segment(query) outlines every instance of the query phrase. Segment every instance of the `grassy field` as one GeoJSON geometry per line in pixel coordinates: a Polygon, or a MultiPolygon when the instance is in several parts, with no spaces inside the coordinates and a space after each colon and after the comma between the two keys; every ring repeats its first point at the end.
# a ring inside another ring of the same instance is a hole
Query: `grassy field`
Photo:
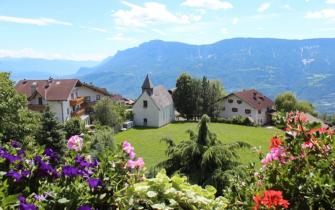
{"type": "MultiPolygon", "coordinates": [[[[189,129],[195,130],[197,127],[197,123],[182,122],[184,123],[173,123],[161,128],[135,128],[124,132],[118,133],[115,137],[117,143],[120,143],[126,140],[132,143],[138,156],[142,156],[143,157],[148,168],[156,164],[162,160],[166,159],[165,151],[166,147],[165,143],[160,141],[164,137],[168,137],[172,139],[177,143],[188,138],[188,134],[185,132],[189,129]]],[[[271,128],[251,127],[218,123],[210,123],[209,126],[210,131],[216,133],[219,139],[227,143],[237,141],[244,141],[256,147],[261,147],[262,151],[267,151],[269,145],[269,141],[272,136],[276,134],[282,134],[282,132],[275,128],[271,128]]],[[[251,151],[242,149],[240,152],[241,161],[245,163],[250,162],[259,162],[257,153],[251,151]]]]}

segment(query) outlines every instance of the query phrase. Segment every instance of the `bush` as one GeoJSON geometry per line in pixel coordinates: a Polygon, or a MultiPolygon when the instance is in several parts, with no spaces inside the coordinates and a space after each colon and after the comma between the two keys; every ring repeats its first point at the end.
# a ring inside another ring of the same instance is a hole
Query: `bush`
{"type": "Polygon", "coordinates": [[[66,134],[66,138],[70,138],[70,137],[75,135],[79,135],[85,132],[85,122],[80,119],[81,118],[76,117],[74,118],[72,118],[65,122],[64,131],[65,129],[66,134]]]}
{"type": "Polygon", "coordinates": [[[254,124],[250,119],[250,118],[237,115],[238,116],[235,116],[229,119],[221,118],[212,118],[211,121],[214,122],[221,123],[232,124],[241,125],[250,126],[254,126],[254,124]]]}

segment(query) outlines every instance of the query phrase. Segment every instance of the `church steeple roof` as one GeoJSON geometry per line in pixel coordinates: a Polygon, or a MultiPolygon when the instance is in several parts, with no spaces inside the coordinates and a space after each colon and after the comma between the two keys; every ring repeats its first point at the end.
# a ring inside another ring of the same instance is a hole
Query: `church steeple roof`
{"type": "Polygon", "coordinates": [[[154,87],[150,79],[149,78],[148,74],[147,74],[142,86],[143,91],[144,90],[153,89],[154,87]]]}

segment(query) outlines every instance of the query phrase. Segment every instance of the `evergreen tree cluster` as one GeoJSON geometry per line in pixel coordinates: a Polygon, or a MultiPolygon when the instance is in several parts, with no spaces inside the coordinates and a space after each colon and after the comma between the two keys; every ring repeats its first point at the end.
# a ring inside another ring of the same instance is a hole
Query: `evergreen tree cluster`
{"type": "Polygon", "coordinates": [[[208,80],[208,78],[204,76],[202,79],[195,78],[186,73],[182,73],[178,78],[176,82],[176,89],[173,93],[173,98],[177,111],[184,117],[188,120],[198,118],[205,114],[212,118],[217,116],[223,109],[223,105],[222,100],[225,95],[223,86],[219,80],[208,80]]]}

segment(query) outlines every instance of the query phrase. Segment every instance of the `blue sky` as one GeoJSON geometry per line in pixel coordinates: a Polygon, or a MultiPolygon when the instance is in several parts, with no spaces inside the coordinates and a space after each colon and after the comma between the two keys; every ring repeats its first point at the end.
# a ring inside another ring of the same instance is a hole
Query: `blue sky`
{"type": "Polygon", "coordinates": [[[194,44],[208,44],[224,39],[238,37],[264,37],[296,39],[334,37],[335,31],[335,0],[218,0],[150,0],[146,1],[134,0],[45,0],[0,0],[0,57],[33,57],[53,59],[90,60],[100,60],[121,50],[136,46],[143,42],[155,39],[184,42],[194,44]]]}

